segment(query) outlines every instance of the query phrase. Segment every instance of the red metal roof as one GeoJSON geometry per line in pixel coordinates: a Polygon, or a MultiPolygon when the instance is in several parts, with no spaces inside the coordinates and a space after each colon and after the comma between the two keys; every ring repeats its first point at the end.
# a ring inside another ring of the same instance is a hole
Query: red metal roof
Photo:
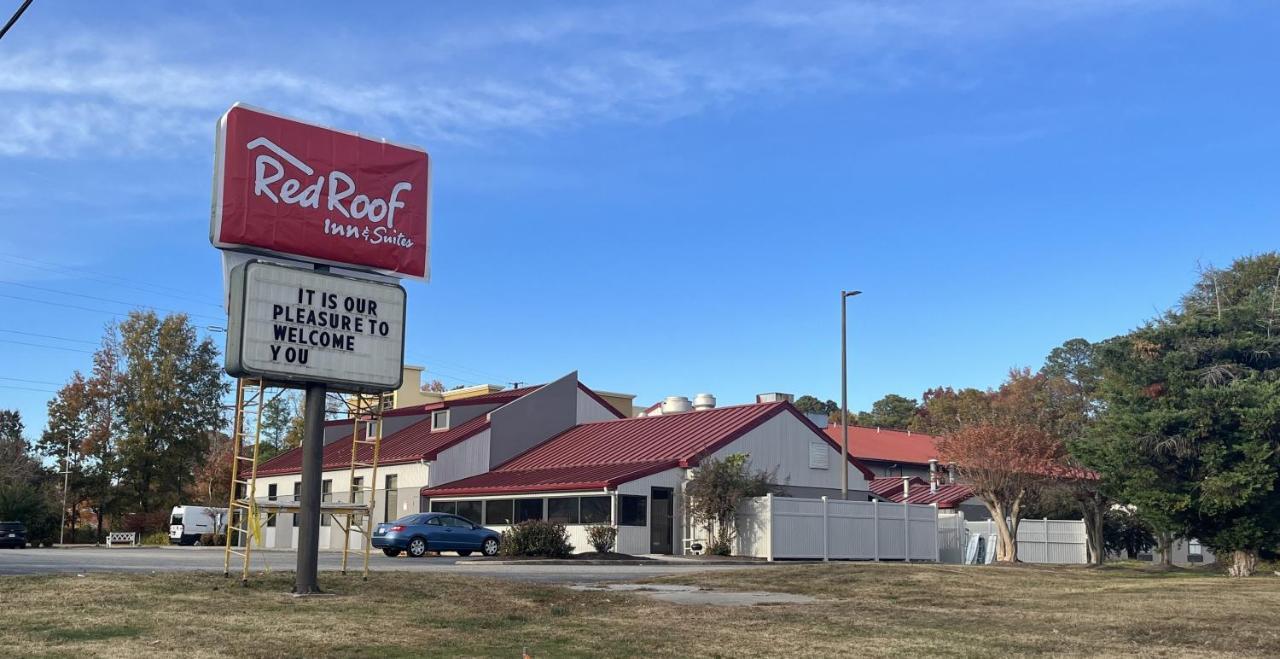
{"type": "MultiPolygon", "coordinates": [[[[937,452],[935,444],[937,437],[925,434],[894,430],[849,426],[849,454],[860,459],[906,464],[927,465],[930,458],[937,458],[937,452]]],[[[838,444],[842,441],[842,427],[838,425],[829,425],[825,430],[826,434],[838,444]]]]}
{"type": "MultiPolygon", "coordinates": [[[[789,403],[777,402],[726,407],[696,412],[580,424],[514,458],[487,473],[421,491],[426,496],[442,496],[463,486],[471,494],[490,494],[523,491],[520,484],[550,479],[556,484],[565,483],[585,484],[580,489],[607,487],[668,468],[696,466],[701,459],[725,446],[779,413],[790,413],[836,448],[833,442],[789,403]],[[609,478],[603,479],[598,475],[609,468],[609,478]]],[[[869,481],[874,475],[851,456],[850,461],[869,481]]],[[[538,491],[538,487],[531,485],[529,490],[538,491]]]]}
{"type": "Polygon", "coordinates": [[[581,424],[501,465],[502,470],[522,470],[556,467],[663,461],[679,462],[683,466],[692,466],[702,454],[714,451],[720,444],[737,437],[781,411],[782,407],[774,405],[743,405],[696,412],[581,424]]]}
{"type": "MultiPolygon", "coordinates": [[[[931,491],[927,482],[920,478],[914,476],[910,481],[910,491],[905,503],[926,505],[937,503],[940,508],[953,508],[974,496],[974,492],[970,487],[960,484],[940,484],[936,492],[931,491]]],[[[896,503],[903,503],[902,479],[898,477],[880,477],[869,482],[869,490],[883,498],[896,503]]]]}
{"type": "MultiPolygon", "coordinates": [[[[895,494],[900,498],[903,490],[901,477],[876,477],[875,479],[868,482],[868,488],[872,493],[884,498],[888,498],[895,494]]],[[[927,485],[927,482],[918,477],[911,477],[910,481],[912,485],[927,485]]]]}
{"type": "Polygon", "coordinates": [[[431,496],[461,496],[509,493],[558,491],[577,491],[612,488],[620,484],[674,467],[671,462],[660,461],[571,467],[563,467],[516,471],[493,471],[463,479],[434,488],[423,488],[422,493],[431,496]]]}
{"type": "MultiPolygon", "coordinates": [[[[439,452],[475,434],[488,427],[487,415],[480,416],[446,431],[430,432],[430,419],[424,419],[384,438],[381,445],[379,464],[400,464],[435,459],[439,452]]],[[[424,414],[433,410],[462,405],[487,404],[505,404],[541,388],[542,384],[440,403],[402,408],[386,412],[385,417],[424,414]]],[[[273,475],[301,473],[301,449],[292,449],[260,465],[258,471],[259,475],[273,475]]],[[[324,449],[323,469],[328,470],[350,466],[351,439],[349,435],[341,439],[327,444],[324,449]]],[[[616,416],[622,417],[620,412],[584,385],[578,382],[578,387],[616,416]]],[[[365,462],[371,460],[371,447],[361,445],[358,459],[365,462]]],[[[326,425],[353,424],[351,419],[326,422],[326,425]]]]}
{"type": "MultiPolygon", "coordinates": [[[[430,419],[424,419],[384,438],[381,443],[379,459],[379,465],[400,464],[434,459],[437,453],[489,427],[487,415],[481,415],[462,424],[444,431],[432,432],[430,428],[430,419]]],[[[301,448],[295,448],[260,465],[258,469],[259,476],[300,473],[302,456],[301,448]]],[[[351,462],[351,435],[324,446],[323,470],[341,469],[349,466],[351,462]]],[[[371,445],[358,445],[358,460],[371,461],[371,445]]]]}

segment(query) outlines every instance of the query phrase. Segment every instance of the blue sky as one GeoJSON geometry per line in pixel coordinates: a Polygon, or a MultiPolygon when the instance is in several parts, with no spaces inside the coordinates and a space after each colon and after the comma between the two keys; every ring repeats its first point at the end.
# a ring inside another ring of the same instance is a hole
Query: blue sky
{"type": "Polygon", "coordinates": [[[0,45],[0,405],[19,408],[35,435],[52,390],[88,361],[104,322],[138,304],[191,312],[199,325],[222,325],[220,258],[207,239],[214,122],[235,101],[426,147],[434,158],[432,283],[411,283],[407,357],[447,384],[547,380],[576,368],[589,386],[639,394],[638,402],[708,391],[731,404],[768,390],[839,397],[839,289],[865,290],[851,305],[851,407],[863,408],[887,392],[917,397],[927,386],[994,386],[1013,365],[1038,366],[1049,349],[1076,335],[1095,340],[1121,333],[1176,302],[1202,265],[1277,247],[1280,186],[1276,186],[1278,11],[1244,3],[1183,0],[1007,0],[965,2],[515,3],[402,3],[359,14],[347,3],[36,3],[0,45]]]}

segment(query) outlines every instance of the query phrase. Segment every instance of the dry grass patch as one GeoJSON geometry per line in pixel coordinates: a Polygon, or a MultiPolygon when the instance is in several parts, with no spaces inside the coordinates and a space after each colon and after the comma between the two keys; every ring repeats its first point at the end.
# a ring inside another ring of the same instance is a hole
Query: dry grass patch
{"type": "Polygon", "coordinates": [[[1000,568],[917,565],[829,564],[687,574],[658,581],[737,590],[785,591],[821,597],[818,603],[732,608],[665,604],[637,594],[574,591],[558,586],[422,573],[378,573],[368,582],[324,573],[320,585],[338,597],[296,600],[286,595],[293,575],[284,572],[256,579],[249,588],[209,574],[116,575],[0,578],[0,646],[13,654],[55,656],[231,655],[257,657],[324,656],[517,656],[526,646],[535,657],[686,656],[995,655],[1042,653],[1089,655],[1280,655],[1276,613],[1280,608],[1280,578],[1234,580],[1194,573],[1154,573],[1128,569],[1000,568]]]}
{"type": "Polygon", "coordinates": [[[910,565],[900,564],[791,565],[774,570],[712,573],[664,578],[657,581],[736,590],[764,589],[830,598],[829,608],[841,611],[829,623],[851,628],[850,634],[870,639],[877,648],[919,649],[915,642],[936,653],[975,654],[984,648],[999,653],[1041,653],[1161,656],[1195,655],[1280,656],[1280,580],[1270,576],[1235,581],[1204,570],[1162,571],[1121,566],[1098,569],[1075,567],[910,565]]]}

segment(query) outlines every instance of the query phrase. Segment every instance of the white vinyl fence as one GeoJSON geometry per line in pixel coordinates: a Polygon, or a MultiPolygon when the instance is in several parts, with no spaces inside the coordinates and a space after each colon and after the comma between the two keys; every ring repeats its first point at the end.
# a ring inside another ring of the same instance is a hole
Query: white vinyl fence
{"type": "Polygon", "coordinates": [[[769,559],[876,560],[938,560],[938,514],[936,506],[850,501],[824,498],[816,499],[769,496],[746,500],[739,509],[737,520],[737,554],[769,559]]]}
{"type": "MultiPolygon", "coordinates": [[[[1087,564],[1086,534],[1084,521],[1078,520],[1021,519],[1018,531],[1018,559],[1023,562],[1049,564],[1087,564]]],[[[939,519],[940,560],[947,563],[990,563],[995,550],[997,532],[993,521],[965,521],[962,513],[943,513],[939,519]]]]}

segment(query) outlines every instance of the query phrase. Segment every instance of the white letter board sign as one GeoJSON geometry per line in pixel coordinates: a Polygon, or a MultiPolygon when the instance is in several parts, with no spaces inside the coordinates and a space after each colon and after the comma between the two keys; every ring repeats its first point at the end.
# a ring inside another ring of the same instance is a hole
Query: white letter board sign
{"type": "Polygon", "coordinates": [[[260,377],[268,380],[290,382],[325,382],[339,390],[376,393],[399,389],[402,378],[406,293],[401,286],[259,261],[250,261],[232,269],[230,287],[230,309],[225,368],[232,377],[260,377]]]}

